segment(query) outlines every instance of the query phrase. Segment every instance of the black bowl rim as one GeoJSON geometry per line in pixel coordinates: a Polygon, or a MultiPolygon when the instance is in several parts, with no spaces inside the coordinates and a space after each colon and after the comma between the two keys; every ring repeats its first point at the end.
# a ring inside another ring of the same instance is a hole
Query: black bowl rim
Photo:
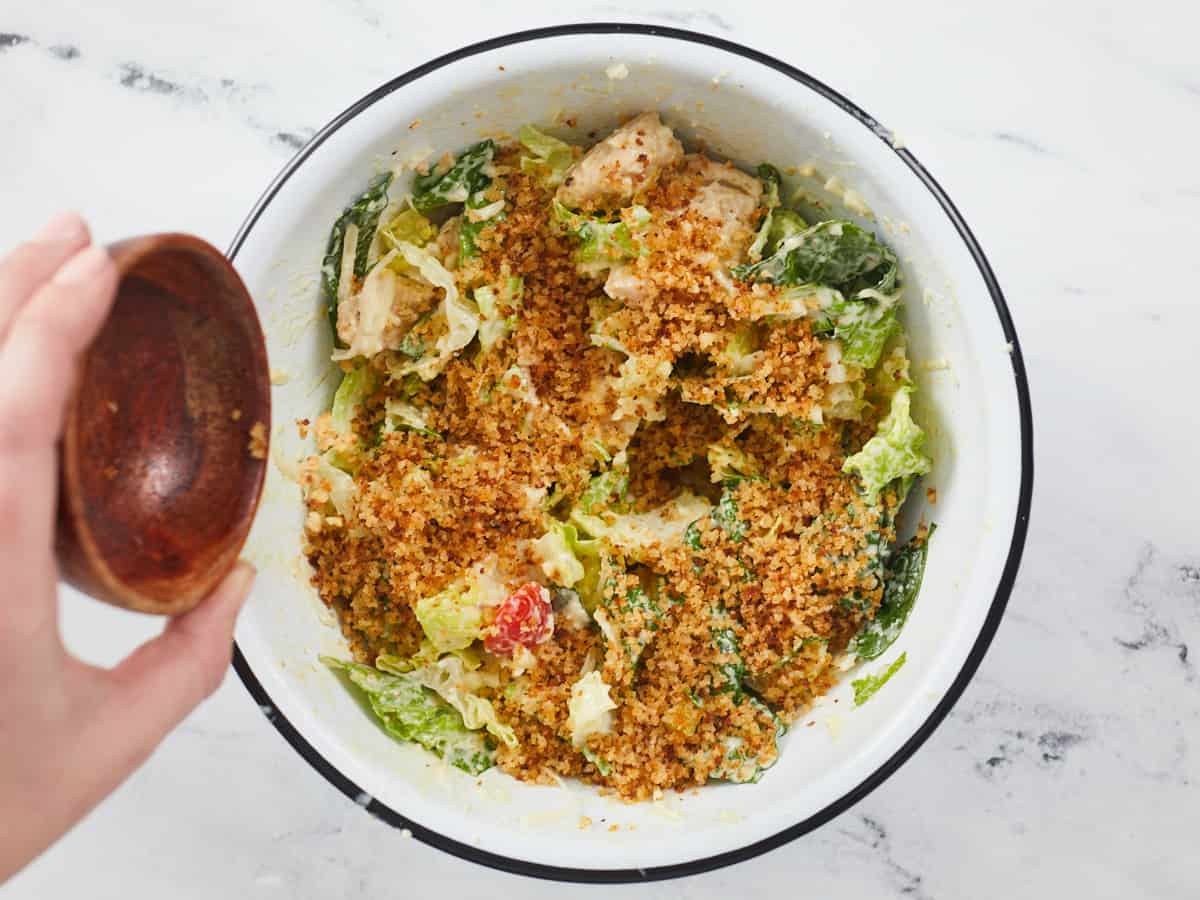
{"type": "Polygon", "coordinates": [[[999,626],[1018,571],[1028,527],[1033,483],[1033,432],[1028,381],[1014,324],[993,270],[967,223],[941,186],[909,150],[894,145],[892,132],[855,104],[814,77],[775,58],[732,41],[679,28],[644,24],[598,22],[554,26],[521,31],[472,44],[430,61],[388,81],[340,113],[302,147],[263,193],[237,232],[227,254],[233,261],[250,231],[279,190],[311,153],[339,128],[386,95],[438,69],[474,55],[530,41],[576,35],[631,34],[691,42],[731,53],[774,69],[809,88],[858,120],[901,158],[939,203],[964,241],[991,296],[1011,351],[1010,355],[1019,408],[1021,447],[1021,475],[1017,512],[1006,563],[982,629],[955,680],[928,718],[889,759],[851,790],[811,816],[771,836],[730,851],[681,863],[645,868],[588,869],[541,864],[493,853],[445,836],[414,821],[370,796],[322,756],[279,711],[235,643],[233,667],[252,696],[286,741],[338,790],[364,807],[368,813],[426,843],[468,861],[523,876],[583,883],[621,883],[663,880],[699,874],[753,858],[809,832],[851,808],[892,775],[918,749],[945,718],[977,670],[999,626]]]}

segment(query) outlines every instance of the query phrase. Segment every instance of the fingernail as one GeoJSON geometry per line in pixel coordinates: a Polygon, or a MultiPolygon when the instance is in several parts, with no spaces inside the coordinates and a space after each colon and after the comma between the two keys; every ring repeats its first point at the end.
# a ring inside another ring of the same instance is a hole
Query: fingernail
{"type": "Polygon", "coordinates": [[[111,261],[106,250],[102,247],[92,246],[78,253],[65,263],[52,278],[54,282],[61,285],[77,285],[86,283],[94,279],[111,261]]]}
{"type": "Polygon", "coordinates": [[[74,211],[60,213],[48,221],[34,236],[34,240],[42,242],[53,241],[67,241],[74,240],[87,235],[87,227],[80,215],[74,211]]]}

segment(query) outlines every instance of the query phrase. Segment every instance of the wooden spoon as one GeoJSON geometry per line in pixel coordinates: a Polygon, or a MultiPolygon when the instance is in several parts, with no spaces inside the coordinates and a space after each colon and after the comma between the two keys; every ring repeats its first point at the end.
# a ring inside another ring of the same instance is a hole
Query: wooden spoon
{"type": "Polygon", "coordinates": [[[185,234],[160,234],[129,239],[108,247],[122,275],[112,313],[82,360],[77,386],[68,407],[60,449],[60,483],[56,550],[62,578],[84,592],[110,603],[144,612],[178,615],[192,608],[219,583],[237,560],[255,514],[265,474],[270,418],[270,381],[264,338],[251,298],[236,271],[220,251],[200,239],[185,234]]]}

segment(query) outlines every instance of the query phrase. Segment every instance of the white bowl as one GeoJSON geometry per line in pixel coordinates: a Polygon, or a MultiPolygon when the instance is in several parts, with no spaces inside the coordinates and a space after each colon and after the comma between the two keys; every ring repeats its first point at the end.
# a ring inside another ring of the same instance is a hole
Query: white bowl
{"type": "Polygon", "coordinates": [[[584,144],[639,110],[658,109],[686,143],[750,166],[767,159],[781,167],[809,165],[852,186],[875,214],[867,224],[899,250],[906,280],[905,316],[918,388],[917,416],[930,434],[936,506],[914,496],[912,515],[937,522],[923,590],[897,645],[865,669],[874,672],[905,651],[908,664],[866,705],[854,709],[846,682],[784,738],[781,761],[756,785],[715,785],[639,805],[622,804],[576,782],[557,787],[527,786],[494,769],[477,779],[447,768],[419,748],[394,743],[317,660],[320,653],[345,653],[342,638],[313,591],[298,555],[303,511],[298,489],[273,466],[248,551],[263,571],[237,632],[236,670],[281,733],[321,774],[368,812],[458,856],[514,872],[562,879],[612,881],[673,877],[715,868],[769,850],[830,820],[879,785],[927,738],[963,691],[995,632],[1014,579],[1025,536],[1032,481],[1031,409],[1016,334],[994,275],[960,214],[932,177],[878,122],[831,89],[778,60],[717,38],[666,28],[607,24],[558,27],[512,35],[465,48],[401,75],[357,102],[318,133],[283,170],[252,211],[229,250],[259,306],[273,365],[291,376],[275,393],[274,458],[285,463],[303,452],[292,421],[325,410],[335,383],[315,276],[331,222],[380,166],[425,150],[456,150],[486,135],[511,134],[526,121],[545,125],[584,144]]]}

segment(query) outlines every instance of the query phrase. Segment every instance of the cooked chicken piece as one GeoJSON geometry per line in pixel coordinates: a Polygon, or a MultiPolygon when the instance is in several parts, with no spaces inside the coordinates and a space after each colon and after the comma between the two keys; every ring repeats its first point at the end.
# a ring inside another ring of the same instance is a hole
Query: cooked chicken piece
{"type": "Polygon", "coordinates": [[[650,295],[651,289],[639,274],[636,266],[632,263],[624,263],[612,267],[605,282],[604,289],[605,294],[612,299],[622,301],[626,303],[646,298],[650,295]]]}
{"type": "Polygon", "coordinates": [[[365,280],[362,290],[346,298],[338,305],[337,328],[339,338],[357,355],[370,357],[384,350],[398,349],[407,333],[419,317],[435,305],[439,292],[432,286],[409,276],[396,273],[385,266],[376,266],[365,280]]]}
{"type": "Polygon", "coordinates": [[[557,199],[567,207],[613,210],[629,205],[637,193],[650,186],[660,171],[682,157],[683,149],[670,128],[662,123],[657,113],[647,111],[621,126],[589,151],[570,168],[557,192],[557,199]]]}
{"type": "Polygon", "coordinates": [[[460,248],[459,241],[460,215],[456,215],[445,222],[441,227],[433,243],[433,251],[448,269],[456,269],[459,260],[460,248]]]}
{"type": "Polygon", "coordinates": [[[721,164],[700,155],[689,156],[685,170],[699,177],[702,183],[687,207],[708,219],[718,222],[721,226],[719,254],[724,262],[731,264],[741,261],[748,246],[753,240],[754,218],[762,199],[762,184],[759,179],[728,164],[721,164]]]}
{"type": "MultiPolygon", "coordinates": [[[[713,253],[706,254],[719,269],[743,261],[748,246],[753,241],[754,221],[762,196],[762,185],[760,180],[728,164],[717,163],[701,155],[686,156],[683,172],[697,183],[696,191],[682,212],[690,211],[719,224],[718,241],[713,253]]],[[[609,272],[604,288],[606,295],[615,300],[626,302],[644,300],[653,295],[655,289],[640,272],[635,263],[624,263],[614,266],[609,272]]]]}

